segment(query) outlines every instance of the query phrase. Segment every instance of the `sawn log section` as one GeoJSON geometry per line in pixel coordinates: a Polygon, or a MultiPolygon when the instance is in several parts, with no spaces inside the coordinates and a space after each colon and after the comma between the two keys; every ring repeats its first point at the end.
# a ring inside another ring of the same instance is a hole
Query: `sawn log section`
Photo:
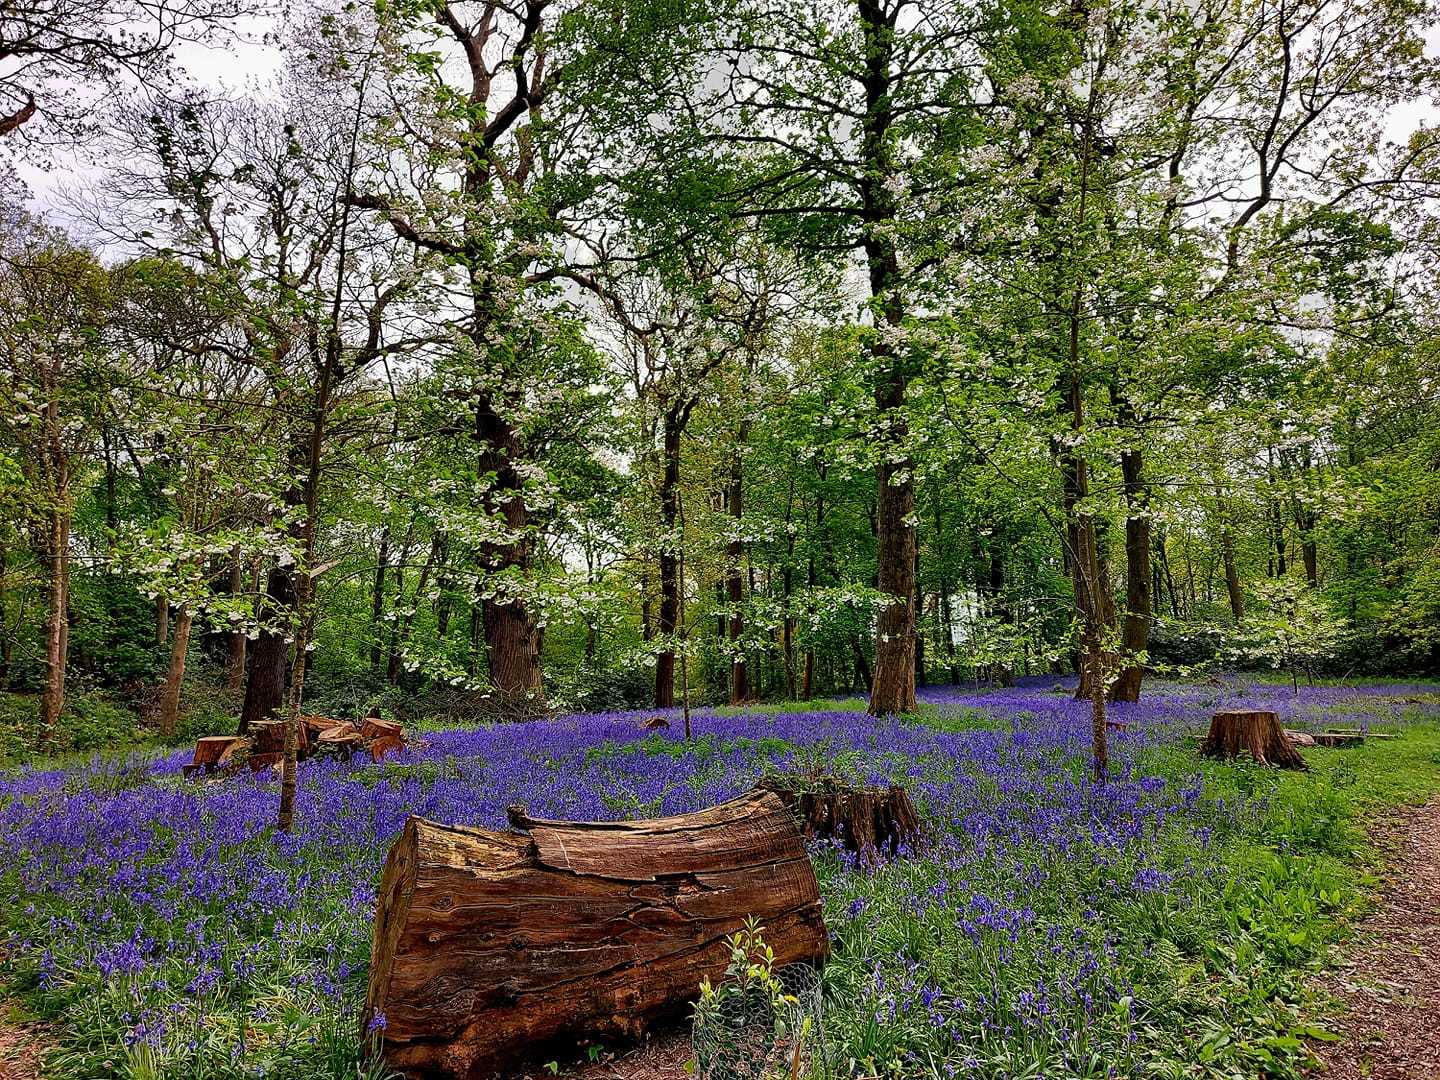
{"type": "Polygon", "coordinates": [[[365,1015],[384,1014],[381,1046],[388,1063],[412,1077],[488,1078],[523,1059],[533,1059],[558,1040],[635,1035],[658,1019],[683,1013],[704,978],[721,977],[729,957],[725,940],[750,914],[760,918],[778,964],[824,960],[829,948],[816,881],[793,816],[774,793],[757,791],[695,814],[635,822],[577,823],[535,820],[512,808],[511,823],[529,835],[441,825],[413,816],[390,852],[381,882],[365,1015]]]}

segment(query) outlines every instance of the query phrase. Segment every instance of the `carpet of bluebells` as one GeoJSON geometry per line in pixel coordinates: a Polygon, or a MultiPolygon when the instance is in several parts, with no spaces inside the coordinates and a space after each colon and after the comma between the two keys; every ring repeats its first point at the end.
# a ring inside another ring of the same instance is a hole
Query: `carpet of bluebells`
{"type": "Polygon", "coordinates": [[[358,1028],[380,864],[407,816],[503,828],[508,804],[523,803],[536,816],[603,820],[687,812],[737,795],[769,769],[825,767],[860,780],[904,782],[936,833],[929,848],[882,865],[859,864],[830,849],[814,852],[836,955],[827,972],[826,1048],[840,1075],[926,1077],[1291,1075],[1304,1062],[1306,1040],[1327,1037],[1302,1006],[1304,969],[1322,954],[1337,918],[1355,909],[1353,806],[1368,777],[1355,763],[1437,758],[1438,687],[1291,688],[1233,681],[1149,688],[1142,704],[1113,706],[1113,778],[1102,788],[1087,780],[1088,709],[1048,679],[1006,690],[928,689],[921,717],[873,721],[852,701],[789,712],[696,711],[694,740],[640,728],[646,713],[570,716],[530,723],[425,733],[419,745],[380,766],[315,760],[302,765],[296,833],[274,835],[275,781],[245,776],[195,783],[179,775],[186,753],[0,773],[0,980],[57,1026],[56,1075],[79,1077],[383,1076],[364,1056],[358,1028]],[[1275,707],[1290,727],[1379,726],[1405,736],[1352,751],[1311,750],[1312,773],[1282,777],[1254,766],[1199,762],[1191,739],[1217,707],[1275,707]]]}

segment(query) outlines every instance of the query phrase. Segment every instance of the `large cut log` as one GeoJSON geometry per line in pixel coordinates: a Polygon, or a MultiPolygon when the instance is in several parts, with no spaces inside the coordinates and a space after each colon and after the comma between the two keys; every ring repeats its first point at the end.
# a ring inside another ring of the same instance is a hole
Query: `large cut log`
{"type": "Polygon", "coordinates": [[[513,808],[510,821],[529,835],[447,826],[412,816],[388,855],[379,893],[365,1015],[367,1027],[376,1026],[386,1063],[410,1077],[489,1078],[518,1060],[534,1060],[558,1040],[637,1035],[655,1021],[684,1014],[704,978],[719,981],[731,956],[725,939],[753,915],[761,921],[777,965],[823,961],[829,950],[816,881],[793,816],[775,794],[757,791],[699,813],[636,822],[578,823],[537,820],[513,808]]]}
{"type": "Polygon", "coordinates": [[[1233,759],[1247,752],[1257,763],[1302,770],[1307,768],[1304,759],[1288,737],[1275,712],[1260,710],[1227,710],[1215,713],[1208,734],[1199,751],[1203,756],[1227,760],[1233,759]]]}

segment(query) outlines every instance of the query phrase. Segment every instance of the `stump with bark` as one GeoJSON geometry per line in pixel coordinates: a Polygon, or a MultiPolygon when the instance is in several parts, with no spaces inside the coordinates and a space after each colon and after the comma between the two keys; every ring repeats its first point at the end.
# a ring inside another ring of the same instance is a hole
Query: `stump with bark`
{"type": "Polygon", "coordinates": [[[1200,749],[1202,756],[1226,760],[1235,759],[1242,753],[1248,753],[1257,763],[1302,770],[1307,768],[1304,759],[1288,737],[1275,712],[1259,710],[1226,710],[1214,714],[1209,732],[1200,749]]]}
{"type": "Polygon", "coordinates": [[[904,788],[894,785],[886,787],[852,787],[834,776],[767,776],[756,785],[758,789],[774,792],[797,815],[804,837],[808,840],[832,841],[865,857],[883,853],[893,857],[904,847],[914,850],[924,844],[924,832],[917,811],[904,788]]]}
{"type": "Polygon", "coordinates": [[[720,979],[731,955],[725,939],[753,915],[762,922],[777,965],[823,961],[829,950],[816,881],[793,817],[775,794],[758,791],[699,813],[637,822],[573,823],[533,819],[512,808],[511,823],[529,835],[445,826],[412,816],[388,856],[380,888],[365,1017],[385,1016],[379,1044],[388,1065],[412,1077],[487,1078],[518,1060],[534,1059],[558,1040],[637,1035],[655,1021],[684,1014],[704,978],[720,979]]]}

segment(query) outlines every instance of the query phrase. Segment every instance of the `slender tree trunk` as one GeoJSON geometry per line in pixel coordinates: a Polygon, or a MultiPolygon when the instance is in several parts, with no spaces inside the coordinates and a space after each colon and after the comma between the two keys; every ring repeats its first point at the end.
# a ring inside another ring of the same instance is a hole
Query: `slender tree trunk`
{"type": "Polygon", "coordinates": [[[731,653],[730,686],[730,703],[736,705],[749,701],[751,694],[746,658],[741,645],[744,634],[744,622],[741,607],[744,600],[744,585],[741,569],[744,547],[741,537],[743,513],[743,462],[741,451],[748,437],[749,423],[742,420],[737,435],[737,446],[731,457],[726,500],[734,531],[726,549],[727,579],[727,598],[730,609],[728,635],[731,653]]]}
{"type": "Polygon", "coordinates": [[[484,625],[483,602],[472,602],[470,614],[469,631],[469,653],[467,659],[467,674],[473,677],[478,673],[480,657],[483,650],[484,638],[484,625]]]}
{"type": "Polygon", "coordinates": [[[952,602],[948,583],[943,583],[940,598],[940,608],[942,627],[942,637],[950,670],[952,686],[960,683],[960,670],[957,651],[954,638],[952,602]]]}
{"type": "MultiPolygon", "coordinates": [[[[238,629],[231,631],[228,635],[225,671],[226,685],[231,691],[239,691],[244,685],[248,639],[244,631],[238,629]]],[[[244,570],[239,546],[231,550],[229,574],[229,592],[234,598],[244,594],[244,570]]]]}
{"type": "MultiPolygon", "coordinates": [[[[915,681],[917,688],[927,684],[925,669],[925,637],[918,627],[915,636],[914,659],[915,681]]],[[[924,608],[924,593],[920,581],[920,560],[918,546],[914,562],[914,575],[916,587],[913,603],[917,625],[924,608]]]]}
{"type": "MultiPolygon", "coordinates": [[[[814,547],[820,541],[825,519],[825,503],[823,491],[819,491],[816,499],[815,532],[807,557],[807,586],[813,602],[813,595],[818,583],[818,578],[814,547]]],[[[802,683],[802,695],[805,700],[810,700],[814,693],[816,657],[813,641],[813,632],[807,634],[802,683]]],[[[823,462],[818,465],[819,480],[823,483],[827,471],[823,462]]]]}
{"type": "Polygon", "coordinates": [[[1111,700],[1131,702],[1139,700],[1144,668],[1137,658],[1147,650],[1152,610],[1151,581],[1151,532],[1149,512],[1149,486],[1144,477],[1142,452],[1138,447],[1121,452],[1121,465],[1127,509],[1126,530],[1126,609],[1122,625],[1121,643],[1124,654],[1124,664],[1111,689],[1111,700]]]}
{"type": "Polygon", "coordinates": [[[49,515],[47,602],[47,615],[45,627],[46,655],[46,682],[42,697],[40,740],[42,747],[52,744],[65,701],[68,648],[68,618],[69,550],[70,531],[68,462],[57,462],[57,494],[49,515]]]}
{"type": "Polygon", "coordinates": [[[165,646],[169,639],[169,626],[170,606],[168,598],[163,594],[156,597],[155,604],[155,642],[157,646],[165,646]]]}
{"type": "Polygon", "coordinates": [[[10,590],[8,548],[3,542],[3,532],[0,532],[0,691],[8,690],[13,656],[13,637],[10,632],[9,613],[9,594],[10,590]]]}
{"type": "MultiPolygon", "coordinates": [[[[1005,601],[1005,566],[1003,554],[999,550],[989,553],[989,590],[994,612],[1002,625],[1010,628],[1014,623],[1014,615],[1005,601]]],[[[1001,664],[995,676],[1001,686],[1009,687],[1014,685],[1014,672],[1008,664],[1001,664]]]]}
{"type": "Polygon", "coordinates": [[[159,730],[164,737],[172,736],[177,732],[180,710],[181,691],[184,677],[193,616],[188,604],[182,604],[177,607],[172,645],[167,675],[162,690],[159,711],[159,730]]]}
{"type": "Polygon", "coordinates": [[[867,692],[873,692],[874,678],[868,658],[862,645],[858,638],[852,638],[852,648],[855,672],[859,682],[867,692]]]}
{"type": "Polygon", "coordinates": [[[1236,625],[1242,623],[1244,616],[1243,594],[1237,567],[1233,530],[1227,518],[1221,529],[1221,543],[1223,566],[1229,603],[1236,625]]]}
{"type": "Polygon", "coordinates": [[[663,450],[660,501],[662,542],[659,555],[659,605],[657,631],[663,644],[656,658],[654,702],[657,708],[671,707],[674,703],[675,652],[674,639],[678,626],[679,608],[679,555],[677,540],[682,435],[684,410],[677,404],[666,411],[663,426],[663,450]]]}
{"type": "Polygon", "coordinates": [[[371,613],[370,623],[371,631],[371,641],[369,649],[369,664],[372,675],[379,676],[384,651],[381,642],[383,634],[382,621],[384,610],[384,603],[386,579],[389,557],[390,528],[387,524],[382,532],[378,548],[377,560],[372,582],[371,613]]]}

